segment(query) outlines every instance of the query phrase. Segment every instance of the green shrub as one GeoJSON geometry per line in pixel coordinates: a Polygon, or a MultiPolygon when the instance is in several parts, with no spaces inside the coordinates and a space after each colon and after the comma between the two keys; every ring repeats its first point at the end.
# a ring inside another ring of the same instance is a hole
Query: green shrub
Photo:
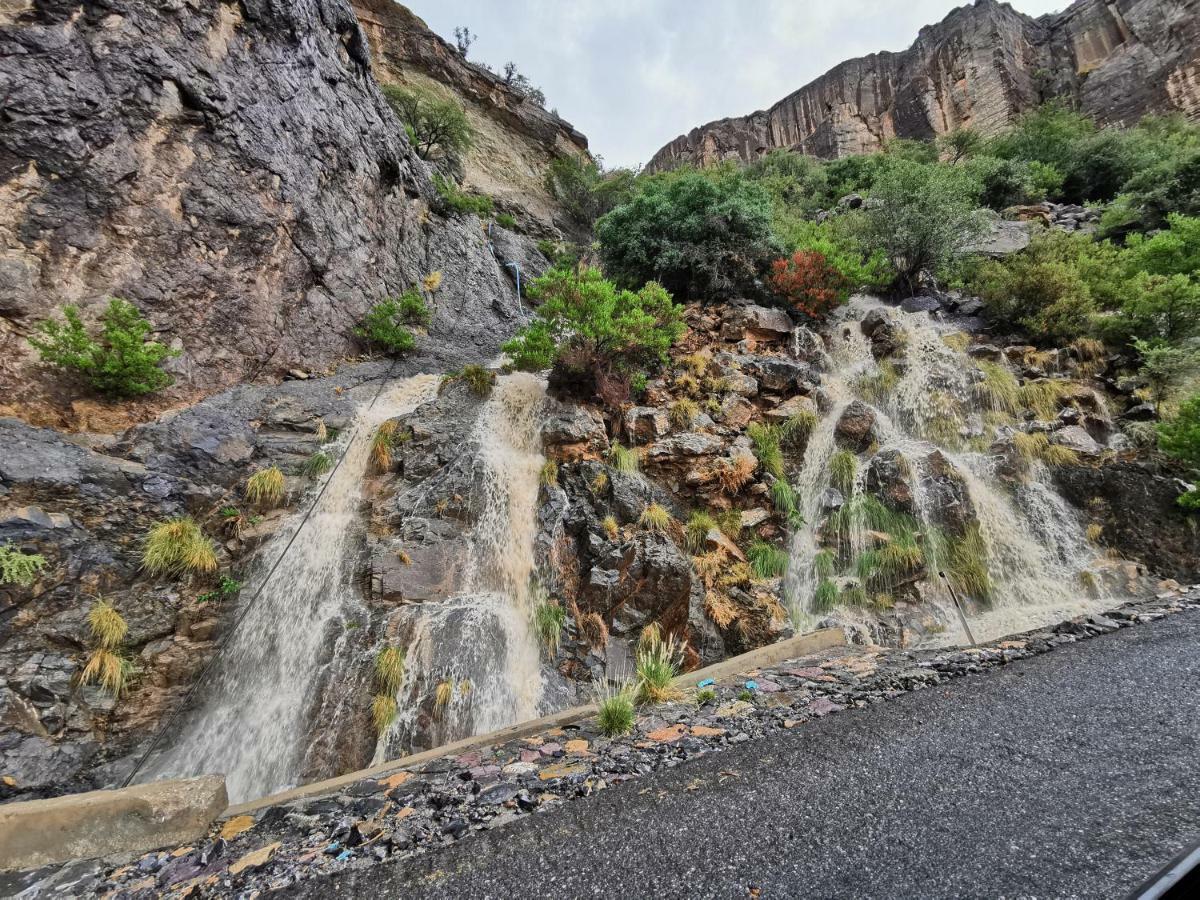
{"type": "Polygon", "coordinates": [[[490,196],[468,193],[460,189],[454,181],[435,172],[432,179],[439,198],[439,205],[442,211],[457,214],[473,214],[483,218],[490,216],[493,211],[493,200],[490,196]]]}
{"type": "Polygon", "coordinates": [[[472,132],[463,108],[455,101],[441,99],[428,92],[413,88],[404,88],[394,85],[381,85],[381,91],[405,127],[410,143],[421,158],[427,160],[443,156],[458,157],[471,146],[472,132]]]}
{"type": "Polygon", "coordinates": [[[634,701],[634,689],[628,686],[623,686],[614,692],[606,687],[597,692],[598,713],[597,718],[597,727],[605,737],[614,738],[629,733],[633,728],[636,721],[636,711],[634,701]]]}
{"type": "Polygon", "coordinates": [[[162,362],[180,354],[148,338],[151,326],[132,304],[119,298],[112,298],[102,316],[100,333],[97,339],[89,336],[75,306],[64,307],[65,324],[52,320],[43,321],[37,328],[41,336],[28,338],[44,362],[80,374],[93,389],[104,395],[115,397],[135,397],[155,392],[172,384],[174,379],[159,367],[162,362]]]}
{"type": "Polygon", "coordinates": [[[391,354],[397,354],[411,350],[415,345],[415,338],[408,326],[427,324],[431,314],[420,293],[413,289],[396,298],[390,298],[373,305],[354,332],[359,337],[391,354]]]}
{"type": "Polygon", "coordinates": [[[601,218],[595,225],[605,271],[622,287],[632,288],[647,281],[657,281],[675,296],[687,298],[723,297],[754,292],[768,261],[781,253],[771,231],[772,206],[768,193],[732,166],[702,171],[685,168],[640,179],[633,197],[601,218]]]}
{"type": "Polygon", "coordinates": [[[635,176],[631,170],[620,168],[606,172],[597,160],[584,156],[570,156],[553,159],[544,178],[547,189],[578,224],[590,229],[597,219],[630,198],[634,192],[635,176]]]}
{"type": "Polygon", "coordinates": [[[501,213],[496,216],[496,224],[503,228],[510,230],[515,230],[517,226],[517,221],[513,215],[506,213],[501,213]]]}
{"type": "Polygon", "coordinates": [[[788,555],[786,551],[774,545],[762,540],[757,540],[750,545],[747,551],[747,558],[755,577],[763,579],[782,577],[786,570],[788,562],[788,555]]]}
{"type": "Polygon", "coordinates": [[[871,187],[872,205],[856,214],[857,232],[868,253],[880,253],[892,263],[897,285],[910,292],[916,291],[922,272],[937,274],[949,270],[959,262],[968,247],[983,235],[985,224],[976,209],[977,183],[958,168],[897,160],[887,167],[871,187]]]}
{"type": "MultiPolygon", "coordinates": [[[[1169,456],[1178,460],[1195,472],[1200,473],[1200,393],[1181,405],[1176,415],[1171,419],[1160,424],[1158,428],[1160,449],[1169,456]]],[[[1178,501],[1185,509],[1194,510],[1200,509],[1200,489],[1195,489],[1182,495],[1178,501]]]]}
{"type": "Polygon", "coordinates": [[[202,531],[195,521],[185,516],[161,522],[152,528],[145,539],[142,556],[143,568],[153,575],[200,573],[213,572],[218,568],[214,544],[202,531]]]}
{"type": "Polygon", "coordinates": [[[705,687],[697,690],[695,696],[695,702],[701,706],[714,701],[717,695],[716,690],[712,687],[705,687]]]}
{"type": "Polygon", "coordinates": [[[0,547],[0,584],[15,584],[25,587],[31,586],[47,564],[44,557],[38,554],[27,554],[8,543],[0,547]]]}
{"type": "Polygon", "coordinates": [[[616,405],[628,398],[633,374],[658,370],[667,362],[667,351],[683,333],[682,308],[673,303],[670,296],[659,284],[649,283],[636,292],[618,289],[595,269],[587,268],[580,272],[553,269],[530,284],[530,296],[540,301],[534,321],[503,346],[517,368],[529,372],[551,368],[550,386],[561,394],[616,405]]]}

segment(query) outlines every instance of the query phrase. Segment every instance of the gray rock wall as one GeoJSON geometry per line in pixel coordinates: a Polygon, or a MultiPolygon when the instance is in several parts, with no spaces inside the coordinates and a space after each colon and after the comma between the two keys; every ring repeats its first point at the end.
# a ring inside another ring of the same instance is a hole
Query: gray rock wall
{"type": "MultiPolygon", "coordinates": [[[[172,364],[180,381],[176,397],[297,368],[320,370],[356,350],[351,329],[373,302],[401,292],[435,270],[443,273],[432,324],[417,359],[433,368],[491,355],[521,314],[510,280],[497,264],[476,217],[443,218],[429,208],[435,195],[425,163],[414,155],[370,75],[368,45],[347,0],[243,0],[239,2],[120,0],[82,4],[66,0],[38,0],[0,6],[0,395],[0,411],[21,411],[39,396],[28,392],[34,359],[23,338],[36,322],[67,303],[79,303],[89,316],[113,294],[129,298],[151,318],[162,340],[184,351],[172,364]]],[[[44,379],[46,403],[61,399],[62,390],[44,379]]]]}

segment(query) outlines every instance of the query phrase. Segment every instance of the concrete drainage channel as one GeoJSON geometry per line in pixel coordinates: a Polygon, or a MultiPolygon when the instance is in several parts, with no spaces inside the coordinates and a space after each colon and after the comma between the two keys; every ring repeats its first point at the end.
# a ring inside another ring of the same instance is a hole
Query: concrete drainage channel
{"type": "MultiPolygon", "coordinates": [[[[261,809],[332,794],[366,779],[380,779],[416,769],[441,758],[465,755],[477,748],[504,744],[580,722],[597,714],[597,707],[591,703],[364,769],[227,808],[224,776],[210,775],[194,779],[156,782],[112,791],[98,791],[0,806],[0,871],[17,871],[82,859],[138,854],[160,847],[182,845],[201,839],[216,821],[249,815],[261,809]]],[[[824,629],[760,648],[675,679],[681,687],[705,679],[718,679],[846,644],[841,629],[824,629]]]]}

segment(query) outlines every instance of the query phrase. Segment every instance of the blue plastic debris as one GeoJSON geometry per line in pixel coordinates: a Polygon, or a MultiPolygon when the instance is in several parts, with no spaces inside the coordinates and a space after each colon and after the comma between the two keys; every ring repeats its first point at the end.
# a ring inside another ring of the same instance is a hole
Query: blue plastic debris
{"type": "Polygon", "coordinates": [[[343,851],[336,857],[336,861],[345,861],[353,857],[353,851],[348,849],[343,851]]]}
{"type": "Polygon", "coordinates": [[[715,684],[715,679],[709,678],[703,680],[698,683],[697,688],[704,688],[715,684]]]}
{"type": "Polygon", "coordinates": [[[754,691],[758,689],[757,681],[750,680],[745,683],[745,687],[747,690],[754,691]]]}

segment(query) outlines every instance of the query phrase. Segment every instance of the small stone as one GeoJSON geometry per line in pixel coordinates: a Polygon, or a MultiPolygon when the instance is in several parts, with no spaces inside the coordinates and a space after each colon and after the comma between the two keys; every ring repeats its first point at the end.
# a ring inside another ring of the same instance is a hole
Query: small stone
{"type": "Polygon", "coordinates": [[[491,786],[484,790],[477,796],[476,801],[479,805],[493,805],[502,804],[516,797],[520,792],[520,788],[516,785],[509,783],[500,783],[491,786]]]}
{"type": "Polygon", "coordinates": [[[224,840],[229,841],[253,827],[254,823],[254,817],[247,815],[242,815],[230,819],[225,823],[220,832],[220,838],[224,840]]]}
{"type": "Polygon", "coordinates": [[[589,741],[582,739],[568,740],[564,746],[567,753],[574,754],[584,754],[588,752],[589,746],[589,741]]]}
{"type": "Polygon", "coordinates": [[[682,724],[676,724],[652,731],[647,734],[647,739],[661,743],[666,743],[675,741],[681,738],[687,731],[687,726],[682,724]]]}
{"type": "Polygon", "coordinates": [[[399,786],[410,780],[413,776],[411,772],[405,771],[400,771],[377,782],[386,789],[391,789],[399,786]]]}
{"type": "Polygon", "coordinates": [[[237,875],[246,870],[257,868],[267,863],[282,846],[281,842],[275,842],[244,855],[230,866],[229,871],[231,875],[237,875]]]}
{"type": "Polygon", "coordinates": [[[810,702],[806,708],[807,712],[816,717],[822,717],[834,712],[842,711],[845,707],[837,704],[824,697],[820,697],[810,702]]]}
{"type": "Polygon", "coordinates": [[[717,728],[701,725],[693,725],[690,730],[693,736],[702,737],[718,737],[723,736],[727,733],[725,729],[721,728],[717,728]]]}
{"type": "Polygon", "coordinates": [[[539,771],[539,779],[545,781],[560,778],[570,777],[583,774],[588,771],[588,767],[584,764],[579,763],[573,764],[561,763],[557,763],[545,767],[539,771]]]}

